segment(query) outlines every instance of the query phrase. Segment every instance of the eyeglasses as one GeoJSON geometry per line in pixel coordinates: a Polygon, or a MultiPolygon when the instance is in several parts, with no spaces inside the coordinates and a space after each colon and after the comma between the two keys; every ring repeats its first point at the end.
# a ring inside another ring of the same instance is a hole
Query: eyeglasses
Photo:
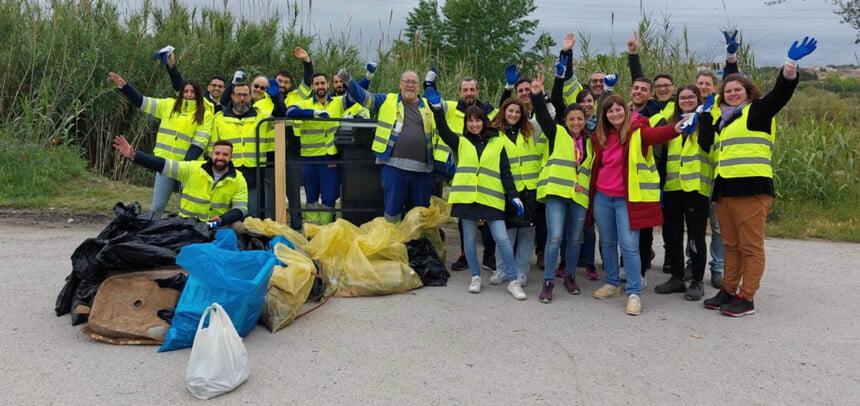
{"type": "Polygon", "coordinates": [[[673,84],[655,84],[655,86],[654,87],[658,89],[665,89],[669,88],[673,86],[673,84]]]}
{"type": "Polygon", "coordinates": [[[679,100],[695,100],[699,99],[694,95],[690,95],[692,96],[679,96],[679,100]]]}
{"type": "Polygon", "coordinates": [[[401,80],[401,83],[406,84],[410,84],[414,85],[419,83],[418,82],[417,80],[401,80]]]}
{"type": "Polygon", "coordinates": [[[255,89],[266,89],[267,86],[255,84],[254,84],[251,86],[255,89]]]}
{"type": "Polygon", "coordinates": [[[590,79],[590,83],[595,83],[593,84],[602,83],[604,82],[604,79],[590,79]]]}

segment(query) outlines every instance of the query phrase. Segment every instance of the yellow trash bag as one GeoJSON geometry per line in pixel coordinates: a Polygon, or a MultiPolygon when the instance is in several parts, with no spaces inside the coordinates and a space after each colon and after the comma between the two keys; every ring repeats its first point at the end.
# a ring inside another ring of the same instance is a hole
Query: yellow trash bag
{"type": "Polygon", "coordinates": [[[269,237],[282,236],[291,242],[296,246],[302,249],[308,244],[308,240],[300,233],[285,225],[280,224],[270,219],[266,219],[262,220],[254,217],[247,217],[243,223],[246,231],[255,234],[269,237]]]}
{"type": "Polygon", "coordinates": [[[360,228],[341,218],[325,226],[306,226],[307,233],[314,235],[306,247],[306,251],[322,264],[323,275],[331,286],[336,286],[336,296],[343,297],[382,295],[405,292],[422,286],[420,278],[408,265],[408,255],[404,244],[400,241],[403,237],[394,226],[379,218],[365,224],[360,228]]]}
{"type": "Polygon", "coordinates": [[[287,246],[279,243],[274,248],[275,255],[287,267],[275,266],[271,277],[261,318],[265,325],[271,332],[275,332],[289,325],[297,316],[305,303],[314,283],[314,276],[316,272],[316,268],[312,260],[302,253],[287,246]]]}
{"type": "Polygon", "coordinates": [[[428,229],[435,228],[449,220],[451,207],[445,201],[435,196],[432,196],[429,208],[419,207],[415,207],[408,212],[398,227],[403,236],[401,242],[405,243],[412,240],[421,238],[423,232],[428,229]]]}

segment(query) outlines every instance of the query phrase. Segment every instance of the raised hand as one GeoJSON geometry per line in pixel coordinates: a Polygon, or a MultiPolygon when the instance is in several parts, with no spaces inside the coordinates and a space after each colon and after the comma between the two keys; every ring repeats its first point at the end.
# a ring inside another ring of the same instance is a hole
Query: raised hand
{"type": "Polygon", "coordinates": [[[564,41],[562,46],[562,50],[567,51],[572,49],[576,42],[575,37],[573,33],[567,33],[565,36],[564,41]]]}
{"type": "Polygon", "coordinates": [[[133,159],[135,155],[135,149],[131,146],[123,135],[119,135],[114,138],[113,147],[116,150],[125,157],[129,159],[133,159]]]}
{"type": "Polygon", "coordinates": [[[617,84],[618,80],[618,75],[613,73],[613,74],[606,75],[604,78],[604,86],[605,90],[609,91],[613,91],[614,86],[617,84]]]}
{"type": "Polygon", "coordinates": [[[696,112],[697,113],[710,112],[711,109],[715,102],[715,98],[714,94],[710,94],[705,100],[703,104],[697,107],[696,112]]]}
{"type": "Polygon", "coordinates": [[[231,83],[235,85],[236,84],[243,82],[245,78],[245,72],[241,70],[236,70],[233,75],[231,83]]]}
{"type": "Polygon", "coordinates": [[[162,65],[168,65],[169,61],[169,56],[173,53],[175,49],[173,46],[168,45],[158,50],[153,53],[153,58],[159,60],[162,65]]]}
{"type": "Polygon", "coordinates": [[[302,48],[300,47],[296,47],[293,51],[293,55],[297,58],[302,60],[305,62],[310,62],[310,58],[308,52],[302,48]]]}
{"type": "Polygon", "coordinates": [[[510,64],[505,67],[505,72],[506,84],[511,87],[513,87],[519,77],[517,67],[515,64],[510,64]]]}
{"type": "Polygon", "coordinates": [[[280,93],[280,88],[279,84],[276,79],[269,79],[269,83],[267,88],[266,91],[269,96],[273,97],[277,97],[280,93]]]}
{"type": "Polygon", "coordinates": [[[556,76],[560,78],[564,78],[566,73],[567,65],[571,57],[567,55],[561,55],[555,65],[555,70],[556,76]]]}
{"type": "Polygon", "coordinates": [[[532,89],[532,93],[535,94],[543,93],[544,89],[544,80],[545,78],[543,73],[539,71],[536,76],[536,78],[532,81],[531,85],[532,89]]]}
{"type": "Polygon", "coordinates": [[[724,36],[726,44],[726,50],[727,54],[735,54],[740,44],[736,40],[738,32],[736,29],[731,34],[727,31],[723,31],[724,36]]]}
{"type": "Polygon", "coordinates": [[[635,54],[637,53],[641,43],[639,37],[638,32],[633,30],[633,34],[631,38],[627,41],[627,45],[628,53],[631,54],[635,54]]]}
{"type": "Polygon", "coordinates": [[[127,83],[124,78],[121,77],[121,76],[114,72],[109,72],[108,77],[108,79],[114,83],[117,88],[123,88],[127,83]]]}
{"type": "Polygon", "coordinates": [[[378,66],[376,62],[370,61],[366,64],[366,71],[371,74],[374,74],[378,66]]]}
{"type": "Polygon", "coordinates": [[[813,52],[817,47],[817,42],[815,38],[805,37],[799,45],[798,41],[795,40],[788,51],[788,57],[793,63],[807,56],[813,52]]]}
{"type": "Polygon", "coordinates": [[[442,101],[441,96],[437,89],[433,87],[429,87],[425,89],[425,97],[428,101],[432,108],[437,109],[442,108],[442,101]]]}

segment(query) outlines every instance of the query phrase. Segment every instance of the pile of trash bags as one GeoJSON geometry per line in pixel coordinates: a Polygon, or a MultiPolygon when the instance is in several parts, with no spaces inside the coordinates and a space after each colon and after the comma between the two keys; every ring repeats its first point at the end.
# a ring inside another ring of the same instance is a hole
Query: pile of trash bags
{"type": "MultiPolygon", "coordinates": [[[[272,221],[253,218],[214,233],[203,223],[193,219],[169,218],[154,221],[142,218],[138,204],[115,206],[117,217],[97,238],[85,240],[72,256],[73,270],[58,298],[56,310],[58,316],[77,308],[89,309],[95,296],[96,315],[83,332],[96,340],[116,344],[160,344],[159,352],[191,347],[205,311],[216,302],[228,315],[239,336],[246,337],[258,322],[275,332],[289,325],[314,301],[320,307],[329,297],[351,297],[395,294],[426,286],[445,286],[449,275],[439,255],[444,255],[444,244],[437,226],[448,220],[450,208],[443,200],[434,197],[429,208],[414,208],[396,225],[379,217],[358,227],[341,219],[325,226],[305,225],[304,234],[272,221]],[[105,289],[98,288],[105,281],[105,289]]],[[[87,312],[73,313],[73,324],[85,322],[87,312]]]]}
{"type": "Polygon", "coordinates": [[[55,306],[55,312],[58,317],[70,313],[73,326],[87,321],[92,302],[101,283],[110,275],[160,267],[174,265],[176,257],[181,248],[188,245],[212,241],[214,233],[206,224],[193,219],[174,217],[152,220],[142,212],[139,204],[135,203],[127,206],[118,202],[113,209],[117,217],[96,237],[85,240],[72,254],[72,272],[67,276],[65,285],[58,295],[55,306]]]}

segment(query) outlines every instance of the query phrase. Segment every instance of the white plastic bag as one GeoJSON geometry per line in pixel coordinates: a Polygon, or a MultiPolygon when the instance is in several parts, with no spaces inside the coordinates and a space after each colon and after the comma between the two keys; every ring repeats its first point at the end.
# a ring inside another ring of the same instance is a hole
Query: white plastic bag
{"type": "Polygon", "coordinates": [[[248,357],[243,343],[226,311],[217,303],[213,303],[202,314],[194,340],[189,361],[186,372],[186,386],[193,396],[202,399],[209,399],[233,390],[247,380],[249,376],[248,357]],[[210,319],[208,328],[203,328],[207,313],[210,319]]]}

